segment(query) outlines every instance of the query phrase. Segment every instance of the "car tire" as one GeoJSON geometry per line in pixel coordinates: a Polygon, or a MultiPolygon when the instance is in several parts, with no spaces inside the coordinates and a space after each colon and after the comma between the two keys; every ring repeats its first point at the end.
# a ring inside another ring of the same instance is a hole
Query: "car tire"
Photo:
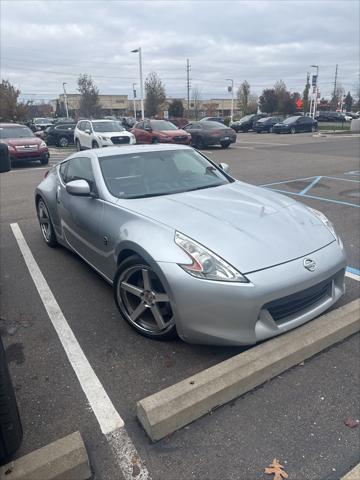
{"type": "Polygon", "coordinates": [[[97,142],[95,141],[93,141],[92,144],[92,149],[100,148],[99,147],[99,146],[97,142]]]}
{"type": "Polygon", "coordinates": [[[49,213],[48,209],[43,199],[41,197],[37,203],[37,214],[39,222],[42,235],[45,242],[49,247],[56,247],[58,243],[56,237],[52,222],[49,213]]]}
{"type": "Polygon", "coordinates": [[[132,255],[120,263],[115,276],[113,286],[114,299],[121,315],[130,326],[136,331],[146,337],[158,340],[168,340],[176,337],[177,335],[172,306],[167,292],[161,281],[153,269],[144,259],[137,255],[132,255]],[[160,298],[160,294],[164,300],[160,302],[156,297],[160,298]]]}
{"type": "Polygon", "coordinates": [[[225,149],[229,148],[230,144],[230,142],[220,142],[221,147],[224,149],[225,149]]]}
{"type": "Polygon", "coordinates": [[[311,128],[311,132],[316,132],[316,130],[317,130],[315,125],[314,124],[311,128]]]}
{"type": "Polygon", "coordinates": [[[200,149],[204,148],[204,145],[201,137],[198,137],[195,142],[195,148],[200,150],[200,149]]]}
{"type": "Polygon", "coordinates": [[[295,134],[296,132],[296,131],[295,127],[291,127],[290,132],[291,134],[295,134]]]}
{"type": "Polygon", "coordinates": [[[21,442],[23,434],[21,423],[14,391],[8,369],[3,345],[0,338],[0,465],[5,463],[9,460],[11,456],[18,448],[21,442]]]}
{"type": "Polygon", "coordinates": [[[48,157],[41,158],[41,160],[40,161],[41,165],[47,165],[49,162],[49,157],[47,156],[48,157]]]}
{"type": "Polygon", "coordinates": [[[158,144],[158,140],[157,137],[153,137],[151,143],[154,144],[158,144]]]}
{"type": "Polygon", "coordinates": [[[76,138],[75,141],[76,150],[79,151],[83,150],[82,149],[81,143],[80,143],[79,139],[76,138]]]}
{"type": "Polygon", "coordinates": [[[270,127],[269,129],[269,133],[273,133],[273,127],[270,127]]]}
{"type": "Polygon", "coordinates": [[[65,148],[69,146],[69,141],[67,137],[60,137],[58,142],[58,146],[62,148],[65,148]]]}

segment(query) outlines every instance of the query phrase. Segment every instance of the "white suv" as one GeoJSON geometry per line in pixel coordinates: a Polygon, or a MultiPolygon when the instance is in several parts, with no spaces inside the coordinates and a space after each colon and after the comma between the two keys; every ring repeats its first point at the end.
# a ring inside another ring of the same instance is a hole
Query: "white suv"
{"type": "Polygon", "coordinates": [[[77,123],[74,132],[74,142],[78,151],[85,149],[96,148],[116,145],[131,144],[135,144],[136,140],[134,135],[124,129],[120,121],[110,120],[82,120],[77,123]]]}

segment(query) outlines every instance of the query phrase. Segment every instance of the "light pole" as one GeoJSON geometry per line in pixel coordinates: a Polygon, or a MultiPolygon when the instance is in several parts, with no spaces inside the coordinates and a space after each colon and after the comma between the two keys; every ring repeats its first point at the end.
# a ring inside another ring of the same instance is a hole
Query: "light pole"
{"type": "Polygon", "coordinates": [[[316,68],[316,77],[315,81],[316,82],[312,81],[312,85],[314,88],[315,98],[314,96],[313,107],[312,117],[314,120],[316,113],[317,102],[318,92],[318,82],[319,70],[319,66],[317,65],[311,65],[312,68],[316,68]]]}
{"type": "Polygon", "coordinates": [[[228,91],[231,88],[231,96],[232,94],[231,101],[231,114],[230,118],[231,124],[233,121],[233,113],[234,95],[234,91],[233,93],[234,87],[234,80],[232,79],[225,79],[230,82],[231,82],[231,87],[229,87],[228,86],[228,91]]]}
{"type": "Polygon", "coordinates": [[[66,83],[67,82],[63,82],[64,99],[66,114],[67,119],[69,116],[68,111],[67,96],[65,87],[66,83]]]}
{"type": "Polygon", "coordinates": [[[142,66],[142,51],[141,47],[138,47],[138,48],[131,51],[131,53],[138,53],[139,55],[139,66],[140,86],[140,92],[141,110],[142,120],[144,120],[144,110],[143,91],[143,85],[142,66]]]}
{"type": "Polygon", "coordinates": [[[134,83],[132,84],[133,88],[133,101],[134,115],[135,121],[137,117],[136,112],[137,114],[136,109],[136,92],[135,87],[136,83],[134,83]]]}

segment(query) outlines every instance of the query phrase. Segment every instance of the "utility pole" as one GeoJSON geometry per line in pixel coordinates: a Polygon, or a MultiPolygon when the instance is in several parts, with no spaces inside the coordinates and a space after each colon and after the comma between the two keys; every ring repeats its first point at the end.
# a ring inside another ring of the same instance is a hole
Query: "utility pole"
{"type": "Polygon", "coordinates": [[[66,83],[67,82],[63,82],[64,99],[66,114],[67,119],[69,116],[68,112],[67,95],[65,87],[66,83]]]}
{"type": "Polygon", "coordinates": [[[336,92],[337,78],[337,74],[338,64],[336,64],[335,73],[334,85],[334,89],[333,98],[335,98],[336,92]]]}
{"type": "Polygon", "coordinates": [[[187,108],[188,114],[189,116],[190,106],[190,67],[191,69],[189,59],[187,59],[187,108]]]}

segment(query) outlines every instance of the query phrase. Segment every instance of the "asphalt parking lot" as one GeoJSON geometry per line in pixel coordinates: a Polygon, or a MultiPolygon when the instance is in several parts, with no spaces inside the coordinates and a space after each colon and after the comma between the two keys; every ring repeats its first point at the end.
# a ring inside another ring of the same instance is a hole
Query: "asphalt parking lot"
{"type": "MultiPolygon", "coordinates": [[[[292,480],[337,480],[359,461],[359,428],[348,428],[343,422],[348,416],[358,419],[359,367],[359,335],[354,336],[320,354],[155,444],[151,443],[135,418],[135,405],[138,400],[240,352],[240,348],[221,348],[187,345],[179,340],[163,343],[148,340],[136,334],[120,318],[113,300],[111,287],[75,255],[62,248],[49,249],[42,240],[34,209],[33,190],[45,173],[44,166],[20,165],[1,177],[1,313],[0,328],[6,345],[25,433],[18,457],[77,430],[81,432],[87,447],[96,480],[122,480],[116,452],[103,436],[45,310],[16,243],[9,224],[18,224],[32,253],[85,355],[126,426],[129,435],[153,480],[205,479],[210,480],[252,480],[270,478],[262,472],[275,458],[279,459],[292,480]]],[[[238,134],[237,143],[227,150],[215,147],[203,150],[213,161],[229,163],[233,177],[294,197],[326,214],[342,237],[348,256],[351,276],[346,279],[347,292],[337,306],[359,297],[360,250],[359,233],[360,138],[347,136],[274,135],[238,134]]],[[[64,152],[52,149],[51,164],[55,164],[65,156],[64,152]]]]}

